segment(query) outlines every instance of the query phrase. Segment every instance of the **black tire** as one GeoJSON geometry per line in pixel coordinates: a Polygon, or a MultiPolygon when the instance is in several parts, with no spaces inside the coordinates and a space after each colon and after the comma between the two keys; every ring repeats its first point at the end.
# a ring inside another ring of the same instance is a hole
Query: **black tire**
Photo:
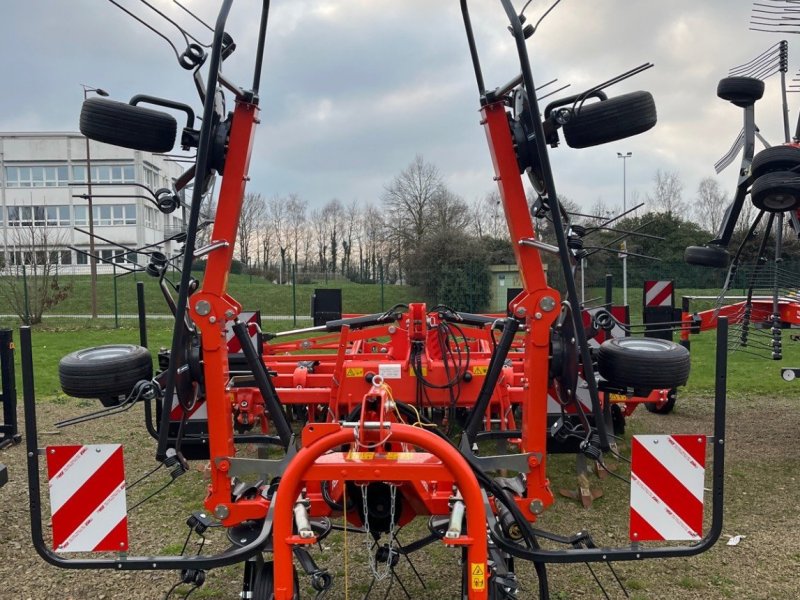
{"type": "Polygon", "coordinates": [[[684,385],[688,379],[690,368],[690,357],[687,349],[670,341],[654,338],[625,337],[606,340],[598,349],[598,372],[613,385],[643,389],[654,389],[673,388],[684,385]]]}
{"type": "Polygon", "coordinates": [[[717,87],[717,94],[719,98],[730,102],[739,107],[745,107],[753,104],[758,100],[762,98],[765,88],[763,80],[747,77],[728,77],[720,80],[717,87]]]}
{"type": "Polygon", "coordinates": [[[653,403],[645,403],[646,410],[652,413],[663,415],[671,413],[673,410],[677,400],[677,389],[671,389],[668,394],[667,399],[661,402],[653,403]]]}
{"type": "Polygon", "coordinates": [[[169,152],[173,147],[176,139],[177,125],[175,118],[167,113],[115,101],[104,98],[94,97],[86,100],[83,105],[80,117],[80,133],[93,140],[132,149],[158,153],[169,152]]]}
{"type": "MultiPolygon", "coordinates": [[[[274,565],[273,561],[265,561],[255,574],[253,579],[252,600],[274,600],[274,565]]],[[[299,589],[299,581],[296,567],[292,565],[294,580],[294,585],[293,600],[299,600],[300,596],[299,589]]]]}
{"type": "Polygon", "coordinates": [[[764,174],[754,181],[750,192],[753,205],[762,210],[775,213],[796,210],[800,205],[800,174],[788,171],[779,171],[764,174]]]}
{"type": "Polygon", "coordinates": [[[687,264],[715,268],[726,268],[730,260],[730,254],[726,249],[719,246],[712,245],[710,246],[688,246],[685,250],[684,255],[684,259],[687,264]]]}
{"type": "Polygon", "coordinates": [[[586,148],[626,138],[647,131],[657,123],[656,107],[652,95],[645,91],[638,91],[601,101],[585,104],[576,109],[575,114],[563,127],[564,138],[571,148],[586,148]]]}
{"type": "Polygon", "coordinates": [[[59,376],[61,387],[65,394],[79,398],[98,398],[106,407],[118,404],[120,396],[127,396],[138,381],[152,379],[152,358],[146,347],[124,344],[116,344],[83,349],[66,355],[59,363],[59,376]]]}
{"type": "Polygon", "coordinates": [[[800,166],[800,147],[785,145],[780,145],[764,149],[754,156],[751,166],[751,180],[754,180],[769,172],[780,171],[789,171],[800,166]]]}

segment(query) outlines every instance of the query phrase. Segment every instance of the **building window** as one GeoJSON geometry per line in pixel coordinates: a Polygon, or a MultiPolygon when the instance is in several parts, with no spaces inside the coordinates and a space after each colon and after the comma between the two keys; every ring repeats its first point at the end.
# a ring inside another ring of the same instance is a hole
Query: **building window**
{"type": "Polygon", "coordinates": [[[77,226],[84,226],[88,225],[88,220],[87,218],[88,210],[87,206],[73,206],[74,218],[74,224],[77,226]]]}
{"type": "Polygon", "coordinates": [[[107,226],[112,224],[112,205],[102,205],[100,206],[93,206],[93,219],[94,225],[107,226]]]}
{"type": "Polygon", "coordinates": [[[46,224],[49,226],[68,226],[71,224],[70,219],[70,206],[45,206],[46,216],[46,224]]]}
{"type": "Polygon", "coordinates": [[[144,162],[144,182],[151,190],[155,190],[162,186],[159,185],[160,180],[159,169],[155,166],[149,163],[144,162]]]}
{"type": "Polygon", "coordinates": [[[60,250],[60,264],[65,265],[72,265],[72,252],[69,250],[60,250]]]}
{"type": "Polygon", "coordinates": [[[39,166],[6,166],[5,171],[6,183],[7,187],[52,187],[67,186],[70,181],[69,176],[69,168],[65,165],[39,166]]]}
{"type": "MultiPolygon", "coordinates": [[[[132,183],[136,183],[134,164],[95,164],[92,160],[92,172],[91,174],[92,184],[111,184],[132,183]]],[[[72,166],[72,180],[76,183],[86,183],[86,165],[77,164],[72,166]]]]}
{"type": "Polygon", "coordinates": [[[78,251],[77,253],[76,251],[76,264],[79,265],[87,265],[88,263],[88,255],[83,252],[78,251]]]}
{"type": "Polygon", "coordinates": [[[148,228],[154,229],[158,229],[158,225],[157,220],[159,213],[154,209],[150,207],[144,207],[144,226],[148,228]]]}
{"type": "MultiPolygon", "coordinates": [[[[94,225],[103,226],[136,225],[136,205],[93,205],[94,225]]],[[[75,225],[85,225],[86,213],[84,206],[79,214],[78,207],[76,207],[75,214],[75,225]]]]}

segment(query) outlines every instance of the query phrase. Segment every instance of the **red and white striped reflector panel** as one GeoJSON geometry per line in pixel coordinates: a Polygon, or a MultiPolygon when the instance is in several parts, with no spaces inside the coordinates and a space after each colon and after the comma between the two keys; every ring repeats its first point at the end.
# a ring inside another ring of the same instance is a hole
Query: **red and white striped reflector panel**
{"type": "Polygon", "coordinates": [[[644,281],[644,288],[645,298],[644,307],[669,307],[673,306],[673,295],[674,285],[672,280],[666,281],[644,281]]]}
{"type": "MultiPolygon", "coordinates": [[[[260,323],[260,311],[250,312],[243,311],[238,316],[239,321],[246,323],[251,342],[256,349],[258,349],[258,327],[260,323]]],[[[226,323],[225,334],[228,352],[232,354],[242,353],[242,349],[239,340],[232,331],[233,320],[226,323]]]]}
{"type": "Polygon", "coordinates": [[[58,552],[79,552],[126,551],[128,547],[127,512],[122,445],[117,444],[49,446],[46,450],[54,550],[58,552]]]}
{"type": "Polygon", "coordinates": [[[705,435],[640,435],[633,437],[631,462],[630,535],[631,541],[699,540],[702,535],[703,522],[706,439],[705,435]]]}

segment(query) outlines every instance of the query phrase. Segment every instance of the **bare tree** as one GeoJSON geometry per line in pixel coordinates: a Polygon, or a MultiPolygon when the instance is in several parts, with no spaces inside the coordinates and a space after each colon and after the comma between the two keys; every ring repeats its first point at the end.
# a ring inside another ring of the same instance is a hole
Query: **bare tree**
{"type": "Polygon", "coordinates": [[[45,312],[66,298],[71,290],[71,284],[63,285],[58,279],[58,265],[61,252],[70,252],[64,249],[65,244],[63,230],[33,225],[9,227],[8,245],[10,252],[10,260],[0,270],[0,296],[23,321],[27,325],[40,323],[45,312]]]}
{"type": "Polygon", "coordinates": [[[237,242],[240,260],[247,266],[251,266],[251,257],[256,240],[254,233],[261,222],[266,209],[265,203],[261,194],[255,193],[247,193],[243,199],[237,234],[237,242]]]}
{"type": "Polygon", "coordinates": [[[344,211],[341,203],[337,198],[333,198],[322,208],[322,217],[326,232],[326,236],[329,242],[330,262],[327,263],[330,267],[331,272],[335,273],[337,268],[337,261],[341,234],[343,229],[344,211]]]}
{"type": "Polygon", "coordinates": [[[694,207],[694,215],[698,223],[708,231],[715,233],[717,232],[721,223],[727,204],[727,199],[717,181],[710,177],[707,177],[700,181],[697,192],[697,201],[694,207]]]}
{"type": "Polygon", "coordinates": [[[385,189],[383,200],[388,210],[398,218],[392,219],[393,227],[397,234],[407,242],[418,243],[422,238],[430,225],[430,211],[432,203],[439,197],[446,193],[446,189],[438,170],[433,164],[426,163],[422,155],[418,155],[385,189]]]}
{"type": "Polygon", "coordinates": [[[273,229],[275,240],[277,244],[280,255],[279,284],[283,283],[286,270],[286,256],[289,246],[289,238],[288,225],[289,215],[288,206],[285,198],[277,195],[268,200],[267,209],[269,226],[273,229]]]}
{"type": "Polygon", "coordinates": [[[317,255],[317,267],[322,271],[327,271],[327,232],[325,220],[321,210],[315,209],[309,215],[312,226],[313,233],[313,237],[316,243],[317,255]]]}
{"type": "Polygon", "coordinates": [[[294,268],[297,268],[299,257],[299,249],[306,219],[307,202],[294,192],[288,195],[287,206],[287,226],[289,242],[293,251],[293,260],[294,268]]]}
{"type": "Polygon", "coordinates": [[[352,252],[353,237],[358,235],[361,214],[359,204],[357,200],[353,200],[345,209],[344,227],[342,241],[342,273],[346,276],[350,276],[352,272],[351,258],[352,252]]]}
{"type": "Polygon", "coordinates": [[[652,193],[647,195],[647,201],[651,210],[658,212],[676,216],[685,216],[687,212],[687,203],[683,198],[683,192],[684,186],[677,172],[673,172],[663,171],[659,169],[656,172],[654,179],[654,185],[652,193]]]}
{"type": "Polygon", "coordinates": [[[372,205],[368,205],[364,210],[363,219],[364,259],[365,263],[364,269],[366,278],[374,281],[378,279],[379,273],[379,261],[383,256],[386,243],[386,228],[384,220],[384,215],[376,208],[372,205]]]}

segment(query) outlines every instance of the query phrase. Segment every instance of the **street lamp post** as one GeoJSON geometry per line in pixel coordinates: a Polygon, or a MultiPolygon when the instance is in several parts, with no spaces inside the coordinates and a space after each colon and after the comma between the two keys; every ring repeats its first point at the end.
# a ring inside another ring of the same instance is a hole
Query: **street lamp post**
{"type": "MultiPolygon", "coordinates": [[[[91,315],[93,319],[97,319],[97,261],[95,257],[93,206],[92,190],[91,167],[90,141],[88,137],[85,138],[86,148],[86,176],[88,208],[89,242],[90,264],[90,279],[91,315]]],[[[102,89],[80,84],[83,88],[84,98],[86,102],[89,93],[95,93],[100,96],[109,96],[108,92],[102,89]]]]}
{"type": "MultiPolygon", "coordinates": [[[[626,240],[623,240],[622,247],[623,279],[623,305],[628,305],[627,282],[627,247],[626,240]]],[[[623,213],[625,213],[627,209],[626,204],[626,167],[627,159],[632,158],[632,153],[628,152],[624,154],[617,152],[617,157],[623,159],[623,213]]]]}

